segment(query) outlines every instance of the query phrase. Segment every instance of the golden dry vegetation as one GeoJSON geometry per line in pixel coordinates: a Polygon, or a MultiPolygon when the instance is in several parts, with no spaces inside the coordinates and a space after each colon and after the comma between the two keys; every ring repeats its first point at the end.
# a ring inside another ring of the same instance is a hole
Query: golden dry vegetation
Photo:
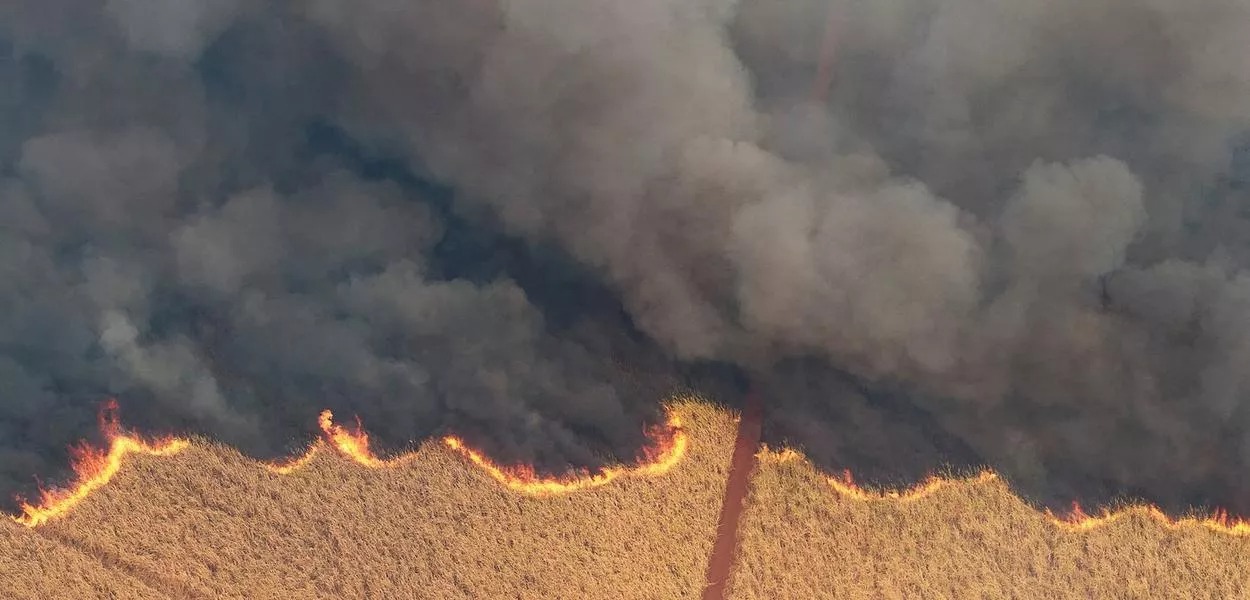
{"type": "MultiPolygon", "coordinates": [[[[730,416],[697,403],[677,406],[691,440],[688,456],[663,477],[626,476],[600,487],[561,496],[534,498],[513,493],[437,441],[421,446],[413,460],[392,468],[368,469],[330,452],[320,452],[311,463],[289,475],[277,475],[226,447],[201,442],[173,457],[132,456],[114,480],[61,519],[14,535],[34,540],[45,537],[69,540],[89,555],[117,564],[117,569],[172,597],[241,598],[697,598],[715,531],[735,426],[730,416]]],[[[97,595],[58,589],[40,597],[83,598],[97,595]]],[[[19,560],[0,550],[0,562],[10,566],[19,560]]],[[[0,589],[10,586],[7,567],[0,589]]],[[[118,597],[133,597],[119,586],[118,597]]]]}
{"type": "Polygon", "coordinates": [[[774,460],[764,457],[753,479],[742,521],[740,553],[730,587],[733,599],[981,599],[1136,598],[1217,599],[1250,598],[1250,538],[1229,536],[1200,526],[1169,527],[1137,511],[1096,529],[1076,532],[1064,529],[1014,495],[1001,479],[991,478],[953,481],[917,499],[857,498],[839,492],[806,459],[774,460]]]}
{"type": "Polygon", "coordinates": [[[6,519],[0,519],[0,596],[8,600],[36,600],[55,596],[67,598],[121,598],[132,599],[163,598],[162,594],[118,568],[108,565],[99,558],[78,550],[71,545],[43,535],[37,534],[6,519]]]}
{"type": "MultiPolygon", "coordinates": [[[[114,480],[64,517],[32,530],[4,520],[0,533],[0,598],[639,598],[670,599],[699,597],[720,507],[734,435],[734,417],[704,405],[688,403],[677,406],[690,435],[690,453],[669,473],[659,477],[625,476],[603,486],[562,496],[533,498],[510,491],[455,452],[434,441],[422,446],[412,460],[391,468],[369,469],[328,451],[290,475],[277,475],[230,449],[200,440],[173,457],[132,456],[114,480]]],[[[753,478],[730,595],[735,599],[894,598],[1250,598],[1250,538],[1229,536],[1196,526],[1169,528],[1141,514],[1132,514],[1104,527],[1082,532],[1065,530],[1012,494],[1000,479],[953,482],[915,500],[856,498],[838,491],[809,462],[765,457],[753,478]]]]}

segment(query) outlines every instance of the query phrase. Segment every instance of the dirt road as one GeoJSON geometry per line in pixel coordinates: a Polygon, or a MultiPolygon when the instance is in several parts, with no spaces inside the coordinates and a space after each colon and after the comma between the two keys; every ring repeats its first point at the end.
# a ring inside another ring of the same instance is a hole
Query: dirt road
{"type": "Polygon", "coordinates": [[[738,428],[726,490],[717,528],[717,535],[709,562],[703,600],[724,600],[728,582],[737,548],[737,533],[751,475],[756,465],[756,454],[760,444],[762,431],[762,404],[757,392],[751,391],[747,396],[745,408],[738,428]]]}

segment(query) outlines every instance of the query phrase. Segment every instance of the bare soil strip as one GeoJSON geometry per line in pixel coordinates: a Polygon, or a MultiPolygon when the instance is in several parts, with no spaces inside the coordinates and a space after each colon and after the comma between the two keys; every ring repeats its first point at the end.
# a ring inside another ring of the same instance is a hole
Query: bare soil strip
{"type": "Polygon", "coordinates": [[[758,393],[751,391],[747,396],[745,409],[739,423],[724,500],[718,522],[717,535],[709,561],[703,600],[725,600],[727,588],[737,549],[739,523],[752,472],[756,466],[758,449],[761,441],[762,429],[762,406],[758,393]]]}

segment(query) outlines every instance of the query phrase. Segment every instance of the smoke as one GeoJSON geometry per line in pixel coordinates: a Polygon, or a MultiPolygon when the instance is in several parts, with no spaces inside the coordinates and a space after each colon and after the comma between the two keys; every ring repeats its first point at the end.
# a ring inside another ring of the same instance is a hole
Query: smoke
{"type": "Polygon", "coordinates": [[[0,187],[0,378],[10,396],[0,403],[0,444],[9,481],[52,471],[60,446],[89,429],[92,402],[117,394],[131,423],[203,432],[260,455],[289,448],[323,405],[358,414],[393,445],[450,426],[507,458],[553,466],[628,457],[663,393],[685,381],[720,387],[733,367],[749,373],[769,397],[770,435],[803,445],[822,463],[905,480],[943,461],[990,464],[1041,501],[1133,494],[1173,507],[1212,503],[1250,512],[1241,472],[1250,462],[1250,384],[1241,368],[1250,353],[1250,290],[1245,165],[1234,162],[1250,126],[1250,5],[1241,0],[954,2],[576,0],[190,2],[56,0],[0,8],[0,162],[5,180],[0,187]],[[828,98],[814,103],[811,82],[829,40],[828,98]]]}
{"type": "Polygon", "coordinates": [[[540,249],[525,248],[447,211],[447,194],[380,150],[366,151],[333,129],[343,70],[356,67],[337,58],[317,28],[287,10],[242,12],[238,3],[110,2],[99,12],[77,6],[9,8],[0,73],[12,95],[3,113],[6,155],[2,196],[0,362],[6,398],[0,404],[0,450],[5,498],[29,489],[36,475],[58,477],[70,442],[93,434],[96,404],[110,395],[121,399],[125,420],[140,429],[189,431],[209,435],[260,456],[283,454],[305,443],[321,406],[360,416],[390,448],[446,428],[454,428],[500,455],[553,468],[625,458],[642,443],[643,421],[655,417],[661,388],[673,386],[661,362],[649,383],[638,383],[612,363],[633,352],[583,322],[582,311],[548,317],[521,286],[562,290],[568,303],[596,292],[594,280],[552,259],[538,275],[540,249]],[[68,21],[46,18],[45,9],[74,17],[68,21]],[[72,22],[81,35],[57,31],[72,22]]]}

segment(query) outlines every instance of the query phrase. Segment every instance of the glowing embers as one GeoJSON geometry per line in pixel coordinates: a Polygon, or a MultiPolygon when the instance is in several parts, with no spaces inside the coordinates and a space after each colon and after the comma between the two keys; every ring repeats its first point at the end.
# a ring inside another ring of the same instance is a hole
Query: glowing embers
{"type": "Polygon", "coordinates": [[[1148,505],[1130,505],[1114,510],[1105,509],[1097,515],[1088,515],[1075,501],[1068,516],[1060,517],[1047,510],[1046,515],[1054,523],[1065,529],[1073,531],[1087,531],[1108,525],[1130,515],[1140,514],[1172,529],[1193,526],[1202,527],[1223,534],[1239,536],[1250,536],[1250,519],[1233,517],[1223,510],[1217,510],[1209,516],[1190,516],[1173,519],[1157,507],[1148,505]]]}
{"type": "Polygon", "coordinates": [[[53,490],[41,489],[38,504],[22,502],[20,515],[12,518],[17,522],[30,527],[38,526],[65,514],[95,491],[108,483],[120,469],[125,457],[132,453],[160,456],[174,455],[190,446],[189,440],[171,437],[149,440],[123,432],[117,417],[118,406],[115,400],[109,400],[101,408],[99,415],[100,430],[108,442],[107,450],[96,448],[84,443],[70,449],[73,455],[71,466],[76,475],[75,480],[69,487],[53,490]]]}
{"type": "Polygon", "coordinates": [[[604,485],[624,475],[636,475],[651,476],[664,474],[670,470],[680,461],[687,451],[689,440],[679,417],[671,412],[666,425],[649,430],[648,437],[653,444],[643,450],[643,459],[638,466],[631,468],[620,466],[608,467],[596,473],[585,471],[562,477],[541,477],[528,465],[502,466],[491,461],[480,452],[469,447],[459,437],[449,436],[443,438],[444,445],[461,454],[509,489],[523,494],[539,496],[562,494],[604,485]]]}

